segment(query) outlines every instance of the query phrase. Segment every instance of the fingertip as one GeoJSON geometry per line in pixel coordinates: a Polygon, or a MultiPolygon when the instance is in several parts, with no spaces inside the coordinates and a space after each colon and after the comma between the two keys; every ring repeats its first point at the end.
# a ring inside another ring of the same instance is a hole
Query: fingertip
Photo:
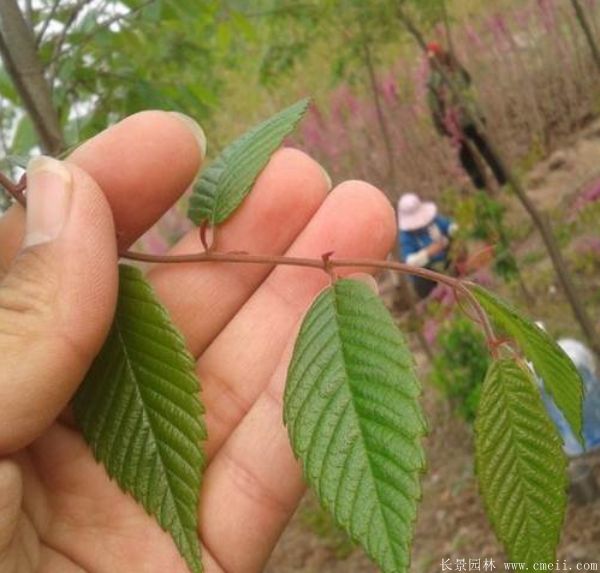
{"type": "Polygon", "coordinates": [[[317,211],[327,196],[330,189],[328,180],[324,177],[322,168],[316,161],[303,152],[292,148],[282,148],[275,152],[257,179],[251,192],[245,200],[243,207],[229,220],[223,226],[223,232],[232,227],[239,227],[242,220],[252,218],[253,224],[243,231],[249,235],[258,235],[264,233],[265,225],[279,229],[283,232],[285,228],[290,226],[292,220],[306,223],[317,211]]]}
{"type": "Polygon", "coordinates": [[[340,201],[348,215],[360,219],[362,228],[369,229],[372,234],[371,239],[374,243],[380,245],[387,252],[392,248],[396,235],[396,219],[394,210],[389,200],[384,193],[374,186],[361,180],[348,180],[335,187],[331,193],[332,197],[341,196],[344,201],[340,201]]]}
{"type": "Polygon", "coordinates": [[[184,125],[194,136],[198,145],[201,161],[206,157],[207,147],[207,139],[204,130],[196,120],[189,116],[179,112],[168,112],[184,124],[184,125]]]}
{"type": "Polygon", "coordinates": [[[202,143],[201,129],[189,116],[184,121],[180,113],[153,110],[140,112],[126,118],[85,142],[73,152],[67,161],[83,169],[96,181],[107,197],[113,213],[121,247],[126,247],[155,223],[175,202],[195,180],[202,164],[205,143],[202,143]]]}
{"type": "Polygon", "coordinates": [[[364,284],[370,288],[376,295],[379,295],[379,286],[375,278],[371,274],[363,273],[356,273],[348,276],[347,278],[360,282],[364,284]]]}
{"type": "Polygon", "coordinates": [[[264,177],[283,178],[290,180],[290,174],[293,174],[295,184],[301,187],[309,188],[314,193],[318,194],[320,200],[322,200],[332,187],[331,179],[325,169],[314,159],[303,151],[290,147],[283,147],[275,152],[272,156],[267,166],[257,181],[264,177]]]}

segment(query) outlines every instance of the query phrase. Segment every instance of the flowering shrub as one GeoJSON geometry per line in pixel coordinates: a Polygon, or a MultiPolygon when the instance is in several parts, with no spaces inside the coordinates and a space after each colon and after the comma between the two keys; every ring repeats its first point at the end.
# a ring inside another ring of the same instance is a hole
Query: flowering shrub
{"type": "MultiPolygon", "coordinates": [[[[533,148],[544,155],[564,143],[566,137],[599,111],[593,95],[597,90],[597,76],[587,47],[568,4],[552,0],[531,0],[502,13],[493,13],[454,26],[453,41],[459,59],[472,74],[487,121],[512,160],[524,160],[533,148]]],[[[375,110],[373,94],[360,87],[354,88],[342,83],[318,108],[313,106],[294,141],[323,163],[335,179],[345,179],[350,175],[372,181],[387,190],[392,201],[408,190],[430,197],[451,186],[466,186],[467,180],[459,166],[455,151],[447,140],[439,137],[431,127],[426,99],[427,90],[428,64],[421,56],[411,60],[401,59],[378,74],[378,89],[393,146],[397,186],[391,189],[383,144],[375,110]]],[[[598,16],[598,0],[588,0],[587,6],[594,25],[598,16]]],[[[443,39],[443,30],[440,26],[434,34],[443,39]]]]}

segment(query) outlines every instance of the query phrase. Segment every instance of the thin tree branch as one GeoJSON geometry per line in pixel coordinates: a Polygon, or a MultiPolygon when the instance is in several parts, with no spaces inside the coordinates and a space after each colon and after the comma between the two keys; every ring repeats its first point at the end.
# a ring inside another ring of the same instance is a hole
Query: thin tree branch
{"type": "Polygon", "coordinates": [[[53,103],[50,87],[44,75],[44,71],[35,48],[35,39],[23,16],[16,0],[0,0],[0,53],[6,69],[17,90],[38,135],[42,147],[46,152],[54,155],[59,153],[65,145],[58,115],[53,103]]]}
{"type": "Polygon", "coordinates": [[[582,5],[580,0],[571,0],[571,3],[575,12],[577,20],[584,33],[587,42],[592,54],[594,62],[597,68],[598,72],[600,72],[600,50],[588,18],[582,5]]]}
{"type": "MultiPolygon", "coordinates": [[[[156,2],[156,0],[148,0],[135,9],[125,13],[116,14],[99,23],[95,28],[81,37],[73,48],[79,51],[93,39],[99,31],[105,29],[113,24],[130,19],[147,7],[156,2]]],[[[68,53],[61,51],[58,53],[54,53],[48,65],[53,69],[52,77],[53,81],[58,74],[60,66],[60,61],[66,59],[68,53]]],[[[73,55],[68,57],[74,57],[73,55]]]]}
{"type": "Polygon", "coordinates": [[[57,66],[54,65],[60,58],[63,46],[67,38],[68,33],[76,21],[78,16],[85,6],[93,0],[79,0],[74,6],[58,37],[55,42],[52,56],[48,65],[49,77],[50,84],[52,87],[57,75],[57,66]]]}
{"type": "Polygon", "coordinates": [[[254,255],[246,253],[220,253],[211,251],[193,255],[153,255],[128,251],[120,252],[121,257],[145,263],[193,263],[226,262],[230,263],[293,266],[298,266],[323,270],[329,274],[331,269],[352,267],[354,268],[390,270],[409,275],[418,276],[439,283],[445,284],[465,296],[471,306],[475,312],[484,330],[491,352],[497,345],[497,341],[488,316],[468,287],[466,283],[458,279],[424,268],[420,268],[397,262],[359,258],[355,259],[336,259],[330,256],[319,259],[264,255],[254,255]]]}
{"type": "Polygon", "coordinates": [[[53,19],[56,12],[60,4],[60,0],[54,0],[53,4],[38,34],[37,34],[35,43],[36,49],[38,49],[48,28],[48,27],[53,19]]]}
{"type": "Polygon", "coordinates": [[[393,189],[398,189],[396,173],[395,158],[393,148],[392,140],[388,130],[384,112],[381,102],[373,60],[369,43],[370,39],[367,35],[363,21],[359,18],[360,37],[360,41],[363,54],[363,61],[368,74],[369,82],[374,103],[379,126],[387,157],[388,169],[387,184],[393,189]]]}
{"type": "Polygon", "coordinates": [[[26,206],[26,201],[25,197],[23,193],[26,187],[26,182],[25,178],[22,178],[21,182],[17,184],[13,183],[4,173],[0,172],[0,185],[12,196],[15,201],[25,208],[26,206]]]}
{"type": "MultiPolygon", "coordinates": [[[[447,285],[457,293],[464,295],[475,312],[484,331],[491,352],[496,357],[498,342],[489,319],[485,311],[469,288],[470,283],[424,268],[416,267],[403,263],[385,260],[378,260],[362,258],[350,259],[334,259],[334,252],[327,253],[318,259],[271,255],[255,255],[244,252],[221,253],[210,250],[203,253],[188,255],[156,255],[133,252],[127,250],[119,253],[120,257],[141,262],[162,264],[201,263],[216,262],[227,263],[296,266],[322,270],[335,279],[335,268],[355,268],[390,270],[406,275],[418,276],[439,283],[447,285]]],[[[17,185],[0,171],[0,183],[13,197],[20,205],[26,208],[26,199],[24,192],[27,186],[26,174],[17,185]]]]}

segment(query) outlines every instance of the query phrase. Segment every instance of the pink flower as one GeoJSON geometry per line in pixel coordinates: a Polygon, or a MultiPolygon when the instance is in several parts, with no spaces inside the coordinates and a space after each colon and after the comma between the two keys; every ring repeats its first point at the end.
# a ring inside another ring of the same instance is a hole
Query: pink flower
{"type": "Polygon", "coordinates": [[[577,218],[580,213],[585,210],[588,205],[595,203],[600,200],[600,179],[593,182],[581,193],[578,196],[575,200],[573,207],[570,214],[570,219],[571,221],[577,218]]]}
{"type": "Polygon", "coordinates": [[[479,50],[484,47],[484,42],[480,34],[479,30],[476,29],[471,23],[467,23],[464,28],[466,36],[469,41],[475,48],[479,50]]]}
{"type": "Polygon", "coordinates": [[[379,90],[383,97],[384,102],[389,106],[393,106],[398,100],[398,95],[396,81],[394,75],[389,74],[379,83],[379,90]]]}

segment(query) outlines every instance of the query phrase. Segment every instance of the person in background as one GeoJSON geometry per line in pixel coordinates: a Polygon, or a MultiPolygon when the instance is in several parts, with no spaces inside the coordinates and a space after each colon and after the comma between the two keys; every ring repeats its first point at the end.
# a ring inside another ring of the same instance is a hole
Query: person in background
{"type": "MultiPolygon", "coordinates": [[[[546,388],[543,379],[536,375],[536,380],[542,391],[542,397],[546,408],[552,420],[559,432],[563,440],[563,447],[568,457],[576,457],[588,452],[600,449],[600,381],[598,377],[596,361],[592,351],[580,341],[570,338],[561,338],[557,342],[573,363],[581,376],[584,386],[583,417],[583,446],[579,441],[572,430],[564,415],[556,405],[554,400],[546,388]]],[[[535,323],[541,330],[546,330],[544,323],[539,321],[535,323]]]]}
{"type": "MultiPolygon", "coordinates": [[[[447,270],[450,265],[450,239],[457,229],[457,225],[447,218],[438,214],[438,208],[434,202],[423,202],[417,195],[410,193],[402,196],[398,203],[399,251],[402,261],[409,265],[439,271],[447,270]]],[[[420,298],[426,298],[436,286],[435,282],[419,277],[411,277],[415,290],[420,298]]]]}
{"type": "Polygon", "coordinates": [[[475,154],[474,149],[478,150],[481,156],[490,167],[499,185],[504,186],[507,181],[506,174],[494,155],[485,138],[478,130],[465,108],[452,92],[439,68],[443,69],[466,100],[473,103],[472,112],[478,114],[471,90],[471,77],[467,71],[450,53],[446,51],[435,41],[427,45],[427,54],[430,64],[430,74],[428,82],[428,102],[436,130],[442,135],[451,138],[458,151],[460,162],[477,189],[485,189],[486,181],[482,166],[475,154]]]}

